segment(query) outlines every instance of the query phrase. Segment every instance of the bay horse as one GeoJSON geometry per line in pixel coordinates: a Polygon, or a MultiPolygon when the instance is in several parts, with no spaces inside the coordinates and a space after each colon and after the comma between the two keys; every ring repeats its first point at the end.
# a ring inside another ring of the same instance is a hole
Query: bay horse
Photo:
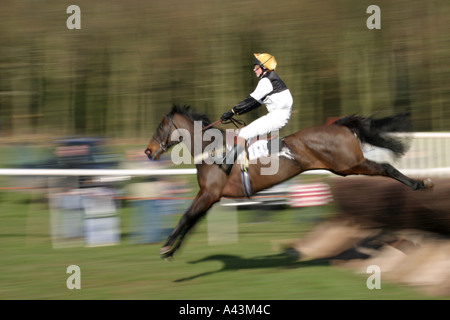
{"type": "MultiPolygon", "coordinates": [[[[392,150],[398,156],[402,156],[406,151],[406,146],[401,140],[386,136],[385,133],[401,131],[408,119],[409,114],[402,114],[379,119],[354,115],[341,118],[330,125],[321,125],[305,128],[281,139],[281,146],[286,152],[276,155],[270,155],[266,157],[278,157],[279,169],[272,175],[260,175],[261,169],[271,161],[262,158],[250,164],[248,169],[251,189],[253,194],[287,180],[305,171],[312,170],[327,170],[339,176],[356,175],[381,176],[392,178],[415,190],[432,188],[434,184],[430,179],[416,180],[406,176],[396,169],[390,163],[378,163],[365,158],[361,148],[361,142],[392,150]]],[[[180,219],[160,251],[161,258],[171,258],[179,248],[184,238],[192,228],[208,211],[211,207],[223,197],[234,198],[240,198],[246,196],[242,183],[239,165],[234,165],[228,175],[215,163],[207,163],[203,160],[195,165],[197,170],[197,179],[200,189],[193,202],[180,219]]],[[[191,141],[183,141],[193,147],[195,132],[195,122],[200,123],[205,133],[213,128],[205,129],[212,125],[207,116],[203,114],[192,112],[188,106],[174,106],[172,110],[164,117],[156,130],[145,151],[150,160],[156,160],[171,147],[181,142],[182,139],[171,140],[172,134],[177,130],[184,130],[190,133],[191,141]]],[[[207,147],[208,141],[203,141],[201,148],[190,148],[192,158],[196,157],[207,147]]]]}

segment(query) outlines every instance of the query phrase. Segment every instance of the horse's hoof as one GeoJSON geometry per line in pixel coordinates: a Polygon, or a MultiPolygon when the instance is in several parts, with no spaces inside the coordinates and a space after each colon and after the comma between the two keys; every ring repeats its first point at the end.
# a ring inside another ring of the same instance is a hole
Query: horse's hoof
{"type": "Polygon", "coordinates": [[[430,189],[434,187],[434,183],[431,179],[427,178],[428,179],[423,180],[423,184],[425,189],[430,189]]]}
{"type": "Polygon", "coordinates": [[[161,257],[167,261],[171,259],[173,255],[173,247],[171,246],[166,246],[161,248],[159,254],[160,252],[161,257]]]}

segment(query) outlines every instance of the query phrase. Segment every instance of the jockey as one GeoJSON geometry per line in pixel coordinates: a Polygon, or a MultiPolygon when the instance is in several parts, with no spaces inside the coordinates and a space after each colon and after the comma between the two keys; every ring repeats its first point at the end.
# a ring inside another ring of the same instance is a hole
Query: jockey
{"type": "Polygon", "coordinates": [[[279,130],[286,125],[290,117],[293,103],[293,98],[288,88],[275,71],[277,64],[275,57],[267,53],[254,53],[255,58],[253,70],[256,76],[260,79],[255,90],[246,98],[240,102],[230,110],[224,113],[221,117],[222,122],[228,120],[235,115],[240,115],[249,112],[265,103],[268,113],[255,120],[240,130],[238,135],[237,144],[226,156],[221,166],[228,175],[238,155],[241,165],[241,170],[247,170],[248,166],[247,152],[245,147],[248,140],[261,135],[265,135],[275,130],[279,130]]]}

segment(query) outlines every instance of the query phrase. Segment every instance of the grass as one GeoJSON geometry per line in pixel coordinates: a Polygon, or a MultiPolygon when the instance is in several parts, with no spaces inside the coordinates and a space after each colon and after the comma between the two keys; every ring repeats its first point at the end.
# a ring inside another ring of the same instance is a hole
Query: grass
{"type": "MultiPolygon", "coordinates": [[[[157,253],[161,244],[133,244],[129,241],[131,208],[125,203],[120,211],[122,236],[120,244],[113,246],[93,247],[53,248],[49,230],[49,212],[45,195],[38,192],[33,194],[22,192],[0,191],[0,299],[39,299],[76,299],[91,300],[132,299],[167,300],[202,299],[215,300],[244,299],[248,300],[353,299],[433,299],[413,289],[383,282],[381,290],[369,290],[366,286],[367,275],[356,274],[351,271],[322,263],[299,262],[283,254],[274,244],[284,240],[298,238],[316,223],[325,208],[274,211],[268,212],[236,211],[220,206],[210,215],[231,214],[237,217],[238,241],[208,244],[208,219],[203,219],[187,239],[182,248],[171,262],[163,261],[157,253]],[[81,268],[81,290],[70,290],[66,287],[67,267],[74,264],[81,268]]],[[[173,216],[173,224],[180,216],[173,216]]],[[[227,219],[222,215],[223,223],[227,223],[227,219]]]]}

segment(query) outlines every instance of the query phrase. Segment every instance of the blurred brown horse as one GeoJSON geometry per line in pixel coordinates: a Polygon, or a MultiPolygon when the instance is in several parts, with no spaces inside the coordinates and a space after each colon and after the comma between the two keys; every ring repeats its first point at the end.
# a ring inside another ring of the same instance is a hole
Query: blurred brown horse
{"type": "MultiPolygon", "coordinates": [[[[253,194],[289,179],[305,171],[323,169],[341,176],[352,175],[383,176],[395,179],[413,189],[424,189],[433,187],[431,180],[414,180],[404,175],[388,163],[378,163],[365,158],[361,149],[361,142],[392,150],[396,156],[402,156],[406,151],[406,147],[400,140],[385,136],[386,133],[403,131],[409,118],[409,114],[402,114],[380,119],[367,118],[354,115],[342,118],[329,125],[321,125],[303,129],[282,139],[281,144],[282,153],[269,155],[272,159],[262,158],[249,166],[249,175],[251,183],[251,190],[253,194]],[[278,169],[273,175],[261,175],[261,170],[270,166],[271,161],[279,161],[278,169]]],[[[196,197],[189,208],[184,214],[160,251],[163,258],[170,258],[180,246],[185,236],[197,222],[200,218],[204,216],[214,203],[218,202],[223,197],[239,198],[245,196],[242,184],[239,164],[235,165],[228,176],[216,163],[208,163],[202,161],[196,165],[198,182],[200,189],[196,197]]],[[[194,130],[196,121],[201,121],[203,129],[211,123],[205,115],[191,112],[188,107],[175,106],[162,120],[154,134],[145,151],[149,159],[158,160],[163,153],[183,139],[171,140],[172,134],[176,131],[181,129],[190,133],[190,141],[183,141],[193,147],[195,134],[194,130]]],[[[209,141],[202,141],[202,148],[191,148],[191,153],[194,158],[204,151],[209,141]]]]}

